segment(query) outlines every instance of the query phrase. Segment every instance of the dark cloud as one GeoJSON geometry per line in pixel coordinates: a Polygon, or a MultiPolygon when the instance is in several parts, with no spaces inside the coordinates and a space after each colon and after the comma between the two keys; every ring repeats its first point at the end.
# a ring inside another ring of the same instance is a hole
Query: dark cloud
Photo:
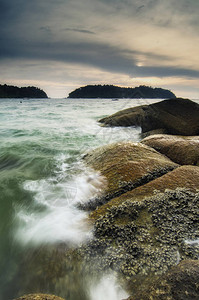
{"type": "Polygon", "coordinates": [[[136,11],[137,9],[137,13],[138,12],[146,6],[144,5],[140,5],[142,6],[137,7],[136,11]]]}
{"type": "Polygon", "coordinates": [[[52,31],[50,27],[48,26],[43,26],[39,28],[39,29],[47,34],[52,34],[52,31]]]}
{"type": "Polygon", "coordinates": [[[141,76],[144,77],[152,76],[161,77],[183,77],[198,78],[199,76],[199,70],[190,69],[186,68],[182,68],[173,66],[169,67],[156,67],[152,66],[150,67],[139,67],[136,73],[141,76]]]}
{"type": "Polygon", "coordinates": [[[23,59],[38,60],[58,61],[66,63],[77,63],[98,68],[110,72],[116,72],[130,75],[132,77],[136,77],[140,76],[144,77],[153,76],[161,77],[174,76],[180,76],[199,77],[199,70],[197,70],[172,66],[168,67],[162,66],[144,66],[140,67],[138,66],[136,57],[140,55],[150,58],[152,58],[156,61],[171,61],[170,57],[146,52],[132,51],[111,46],[101,43],[69,43],[71,42],[65,43],[61,42],[57,43],[45,43],[45,42],[37,44],[24,41],[20,41],[17,45],[16,41],[11,40],[7,40],[7,43],[3,43],[0,52],[0,59],[9,58],[23,59]]]}
{"type": "Polygon", "coordinates": [[[20,18],[25,17],[27,13],[31,14],[35,14],[34,13],[39,11],[39,7],[38,9],[35,9],[37,6],[36,2],[34,6],[34,1],[30,1],[18,0],[14,1],[8,0],[1,0],[0,3],[0,10],[1,22],[5,21],[7,22],[3,25],[5,26],[9,26],[10,22],[15,22],[16,20],[20,20],[20,18]]]}
{"type": "Polygon", "coordinates": [[[81,33],[91,34],[95,34],[95,32],[88,30],[83,29],[71,28],[66,28],[63,30],[68,31],[69,31],[81,33]]]}
{"type": "Polygon", "coordinates": [[[199,29],[199,2],[194,0],[104,0],[18,0],[0,0],[0,63],[7,59],[14,63],[18,60],[45,61],[54,61],[84,65],[109,72],[126,74],[132,77],[167,77],[175,76],[199,78],[199,66],[196,62],[197,51],[199,44],[194,42],[199,29]],[[139,61],[139,57],[143,58],[144,63],[139,61]],[[183,44],[187,47],[183,47],[182,40],[186,36],[183,44]],[[193,40],[193,45],[189,44],[193,40]],[[191,50],[190,55],[187,50],[191,50]]]}

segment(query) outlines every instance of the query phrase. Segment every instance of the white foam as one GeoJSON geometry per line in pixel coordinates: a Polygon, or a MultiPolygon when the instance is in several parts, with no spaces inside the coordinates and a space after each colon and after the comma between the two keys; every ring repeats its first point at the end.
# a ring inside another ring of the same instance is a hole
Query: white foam
{"type": "Polygon", "coordinates": [[[194,239],[196,240],[185,240],[185,244],[192,245],[198,245],[199,243],[199,239],[194,239]]]}
{"type": "Polygon", "coordinates": [[[51,178],[43,180],[31,181],[26,181],[23,186],[24,189],[33,193],[34,193],[34,203],[40,207],[40,211],[35,210],[31,213],[29,208],[19,207],[16,208],[16,215],[19,222],[18,226],[16,229],[16,235],[17,240],[24,244],[36,244],[63,242],[67,242],[73,244],[78,244],[91,237],[91,228],[89,228],[87,220],[87,213],[78,209],[76,204],[80,202],[81,203],[89,200],[89,198],[99,192],[102,184],[104,184],[104,179],[99,174],[87,170],[82,174],[67,180],[64,177],[65,167],[62,165],[58,173],[56,178],[51,178]]]}
{"type": "Polygon", "coordinates": [[[129,296],[122,288],[117,282],[115,277],[112,275],[105,275],[105,276],[101,278],[101,280],[96,283],[92,283],[89,290],[89,296],[90,300],[118,300],[125,299],[129,296]]]}
{"type": "Polygon", "coordinates": [[[176,264],[178,265],[180,262],[181,260],[180,253],[177,249],[176,256],[176,264]]]}

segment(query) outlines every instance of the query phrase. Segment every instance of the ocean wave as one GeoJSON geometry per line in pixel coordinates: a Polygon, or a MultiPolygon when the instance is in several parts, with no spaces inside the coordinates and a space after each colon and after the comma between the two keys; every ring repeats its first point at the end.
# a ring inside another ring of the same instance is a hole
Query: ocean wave
{"type": "Polygon", "coordinates": [[[16,154],[4,152],[5,153],[0,154],[0,171],[5,170],[10,170],[14,168],[18,168],[23,165],[24,162],[23,161],[20,156],[16,155],[16,154]]]}
{"type": "MultiPolygon", "coordinates": [[[[92,197],[100,192],[102,180],[100,174],[97,173],[91,170],[85,169],[82,173],[75,175],[67,176],[67,171],[70,167],[66,162],[66,156],[58,156],[57,160],[58,168],[57,166],[56,176],[41,180],[27,181],[23,184],[23,189],[33,194],[33,199],[36,206],[43,207],[40,211],[38,210],[32,211],[28,205],[24,206],[15,206],[16,217],[18,221],[15,236],[18,241],[25,245],[31,244],[34,245],[38,245],[48,243],[52,244],[55,243],[66,242],[73,245],[78,244],[92,237],[91,229],[87,221],[88,214],[77,207],[78,203],[87,201],[92,197]]],[[[77,169],[82,167],[76,165],[77,169]]]]}

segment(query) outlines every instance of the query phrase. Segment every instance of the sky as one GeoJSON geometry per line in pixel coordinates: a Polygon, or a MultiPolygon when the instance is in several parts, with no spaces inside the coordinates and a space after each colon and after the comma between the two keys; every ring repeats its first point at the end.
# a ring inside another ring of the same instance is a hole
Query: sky
{"type": "Polygon", "coordinates": [[[44,90],[49,97],[60,98],[67,97],[70,92],[79,87],[90,84],[112,84],[127,87],[132,87],[143,85],[165,88],[172,91],[179,97],[187,97],[191,99],[199,99],[199,1],[195,0],[0,0],[0,84],[10,84],[20,86],[36,86],[44,90]]]}

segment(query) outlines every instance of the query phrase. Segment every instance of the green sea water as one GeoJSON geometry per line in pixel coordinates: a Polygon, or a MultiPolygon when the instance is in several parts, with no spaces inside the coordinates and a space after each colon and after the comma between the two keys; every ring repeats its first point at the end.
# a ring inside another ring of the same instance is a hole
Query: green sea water
{"type": "MultiPolygon", "coordinates": [[[[53,284],[49,285],[49,273],[51,273],[51,258],[48,250],[59,244],[59,251],[67,245],[78,245],[92,235],[91,231],[79,225],[87,217],[86,213],[78,210],[75,204],[88,200],[95,191],[88,183],[88,176],[98,176],[91,170],[86,169],[81,160],[82,155],[91,149],[106,144],[123,140],[140,141],[140,128],[107,128],[99,126],[96,120],[125,108],[158,101],[159,100],[123,99],[116,101],[109,99],[23,99],[0,99],[0,268],[1,272],[0,279],[0,300],[9,300],[30,293],[40,292],[45,293],[51,293],[64,297],[68,300],[93,300],[92,291],[88,297],[81,291],[82,286],[78,284],[77,275],[70,275],[70,285],[58,283],[53,279],[53,284]],[[49,261],[42,265],[41,261],[49,261]]],[[[59,255],[55,254],[57,261],[59,261],[59,255]]],[[[111,290],[112,297],[117,297],[111,290]]]]}

